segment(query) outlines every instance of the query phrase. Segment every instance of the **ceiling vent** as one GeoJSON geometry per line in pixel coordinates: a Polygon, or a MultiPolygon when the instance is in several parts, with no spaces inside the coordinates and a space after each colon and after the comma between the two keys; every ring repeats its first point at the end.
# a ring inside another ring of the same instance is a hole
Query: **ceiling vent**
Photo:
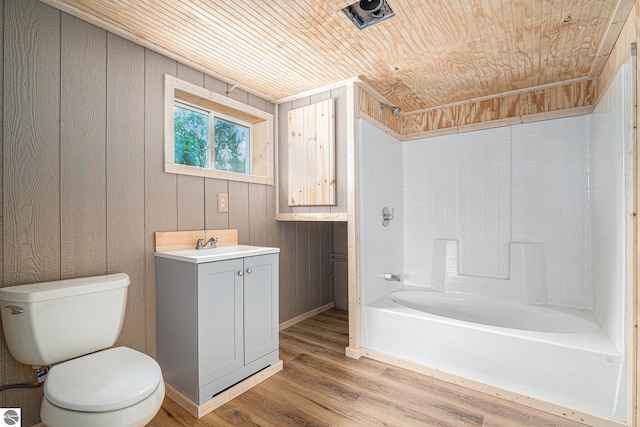
{"type": "Polygon", "coordinates": [[[395,14],[386,0],[360,0],[342,9],[345,13],[359,29],[362,29],[389,18],[395,16],[395,14]]]}

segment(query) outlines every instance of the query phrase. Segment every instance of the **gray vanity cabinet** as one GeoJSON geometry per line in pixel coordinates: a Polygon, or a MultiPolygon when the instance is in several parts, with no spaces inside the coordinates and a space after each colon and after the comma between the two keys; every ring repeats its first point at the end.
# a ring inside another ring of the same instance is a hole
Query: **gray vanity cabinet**
{"type": "Polygon", "coordinates": [[[263,355],[279,349],[278,264],[278,255],[273,255],[244,258],[244,363],[248,364],[260,359],[263,355]]]}
{"type": "Polygon", "coordinates": [[[207,263],[198,265],[198,296],[197,300],[199,384],[207,384],[235,370],[241,368],[244,364],[243,349],[243,276],[239,275],[243,272],[243,259],[231,260],[207,263]]]}
{"type": "Polygon", "coordinates": [[[156,307],[157,329],[157,360],[162,368],[165,381],[197,404],[203,404],[217,394],[263,369],[278,362],[278,253],[272,253],[211,262],[196,263],[161,257],[156,254],[156,307]]]}

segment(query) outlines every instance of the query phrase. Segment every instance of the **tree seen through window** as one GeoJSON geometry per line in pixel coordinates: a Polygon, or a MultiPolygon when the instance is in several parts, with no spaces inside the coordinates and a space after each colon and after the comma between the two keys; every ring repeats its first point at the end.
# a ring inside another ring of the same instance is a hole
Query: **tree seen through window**
{"type": "Polygon", "coordinates": [[[180,105],[174,105],[174,127],[175,163],[192,166],[201,167],[209,167],[209,162],[208,156],[209,148],[208,115],[180,105]]]}
{"type": "Polygon", "coordinates": [[[251,174],[250,155],[250,127],[216,117],[209,111],[200,110],[181,103],[176,102],[174,106],[174,162],[178,164],[246,174],[251,174]],[[214,121],[214,135],[210,135],[210,119],[214,121]],[[214,141],[212,151],[210,141],[214,141]]]}
{"type": "Polygon", "coordinates": [[[214,131],[215,149],[215,169],[228,171],[246,174],[250,173],[249,166],[247,159],[247,140],[249,140],[249,128],[225,120],[215,119],[214,131]]]}

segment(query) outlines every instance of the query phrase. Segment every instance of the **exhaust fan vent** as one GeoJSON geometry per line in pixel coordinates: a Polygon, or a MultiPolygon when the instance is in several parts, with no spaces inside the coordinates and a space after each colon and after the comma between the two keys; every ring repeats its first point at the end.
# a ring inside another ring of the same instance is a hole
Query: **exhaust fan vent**
{"type": "Polygon", "coordinates": [[[395,14],[386,0],[360,0],[342,9],[345,13],[359,29],[362,29],[391,17],[396,15],[395,14]]]}

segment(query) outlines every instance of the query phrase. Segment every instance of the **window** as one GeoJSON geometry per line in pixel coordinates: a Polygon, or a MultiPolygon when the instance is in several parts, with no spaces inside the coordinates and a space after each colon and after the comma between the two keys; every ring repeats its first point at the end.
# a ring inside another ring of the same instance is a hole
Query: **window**
{"type": "Polygon", "coordinates": [[[251,125],[216,115],[214,112],[200,109],[177,100],[174,103],[174,163],[203,168],[211,168],[222,171],[227,171],[245,174],[251,174],[250,160],[251,134],[251,125]],[[211,135],[211,125],[213,121],[213,135],[211,135]]]}
{"type": "Polygon", "coordinates": [[[179,164],[200,167],[209,167],[210,161],[209,112],[197,109],[177,101],[174,103],[174,161],[179,164]]]}
{"type": "Polygon", "coordinates": [[[215,160],[214,165],[215,169],[240,173],[247,174],[251,173],[250,162],[250,126],[248,126],[216,117],[214,120],[214,146],[215,160]]]}
{"type": "Polygon", "coordinates": [[[166,75],[165,82],[165,171],[168,172],[268,184],[273,186],[273,115],[202,88],[166,75]]]}

